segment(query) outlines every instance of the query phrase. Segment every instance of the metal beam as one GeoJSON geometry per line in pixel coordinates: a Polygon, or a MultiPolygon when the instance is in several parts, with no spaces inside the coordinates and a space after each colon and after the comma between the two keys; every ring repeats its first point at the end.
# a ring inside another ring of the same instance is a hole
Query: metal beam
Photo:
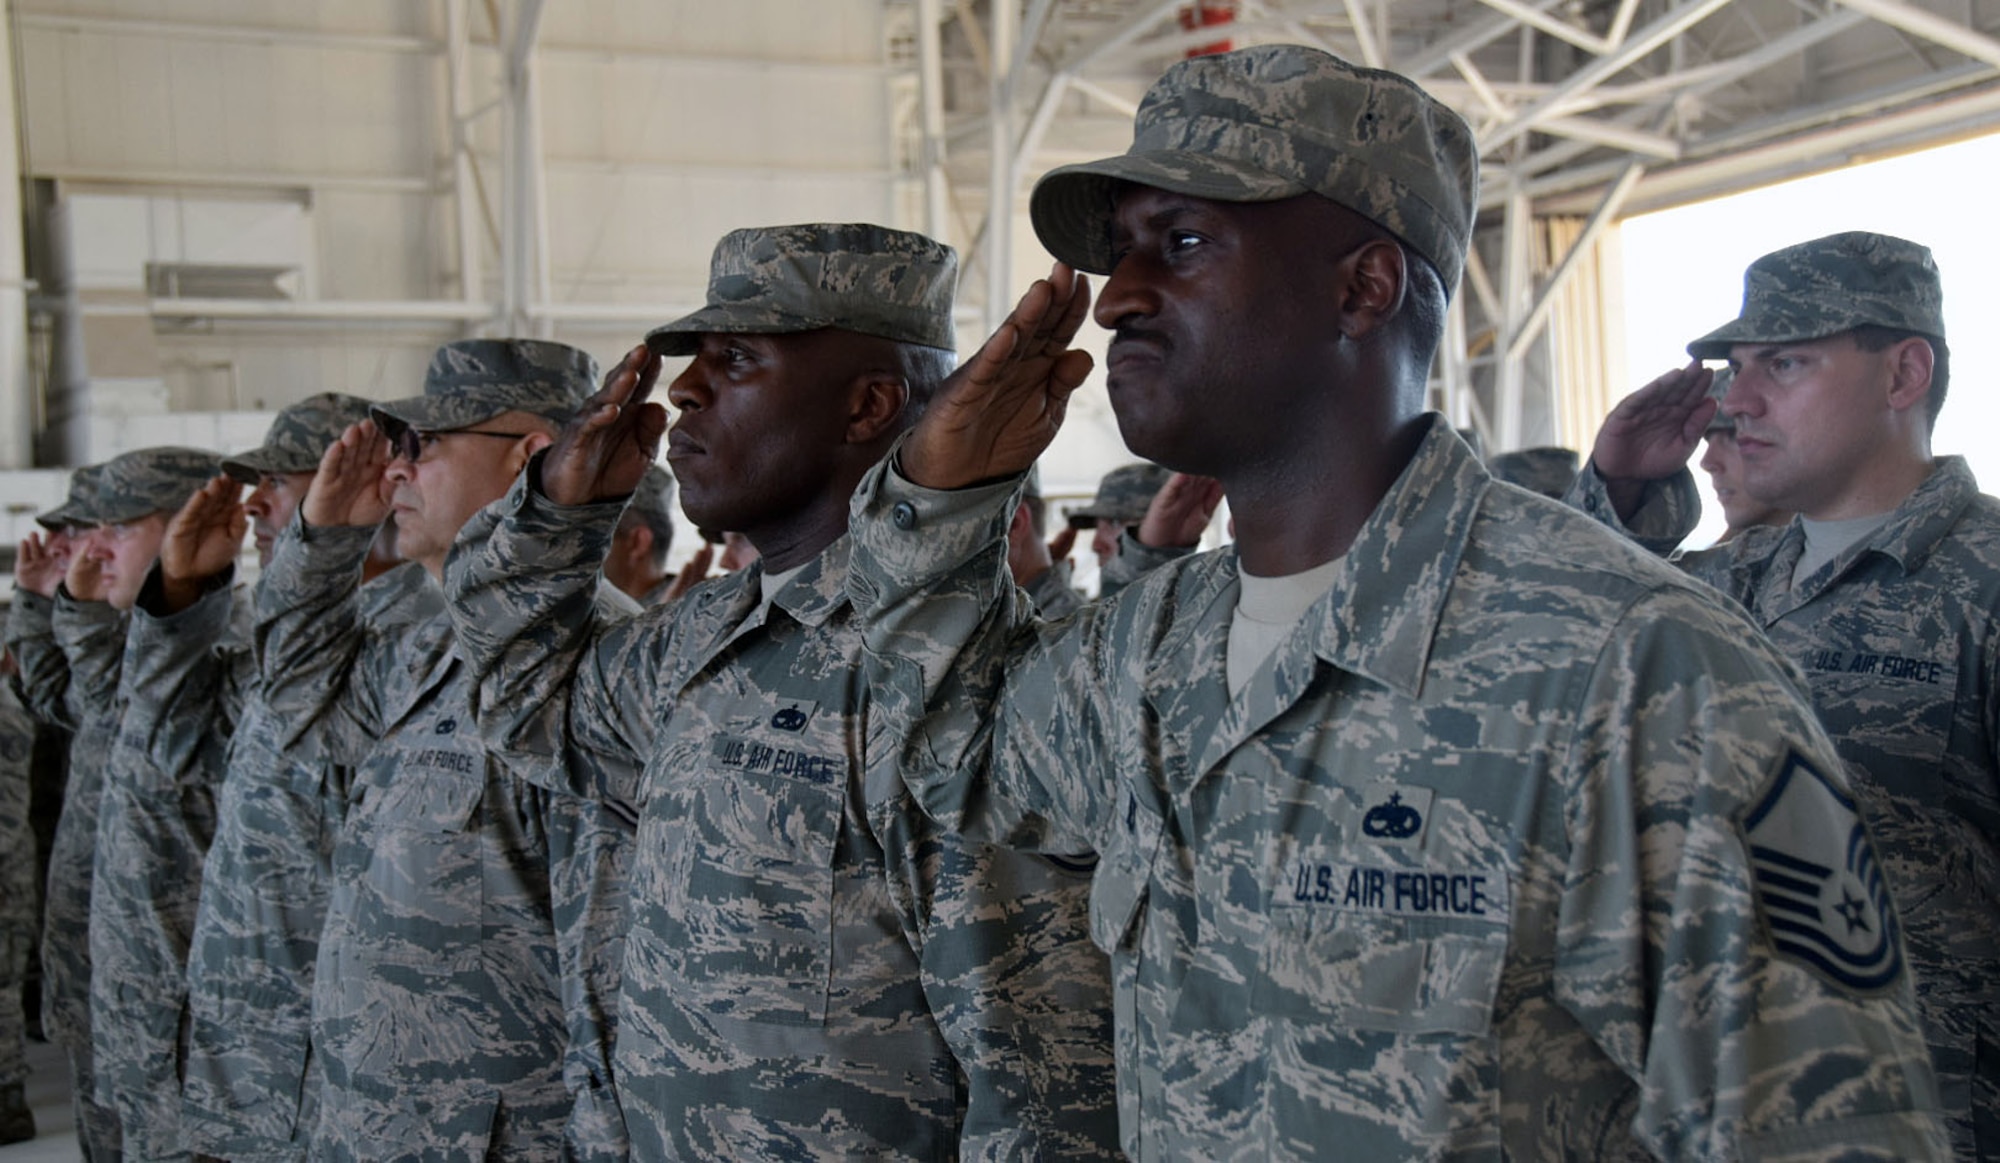
{"type": "Polygon", "coordinates": [[[483,298],[482,241],[479,233],[475,168],[468,125],[472,96],[469,63],[469,30],[466,0],[445,0],[447,35],[446,45],[447,90],[450,109],[450,147],[454,177],[453,188],[455,225],[458,250],[461,298],[470,303],[483,298]]]}
{"type": "Polygon", "coordinates": [[[1538,128],[1561,103],[1602,83],[1726,5],[1731,0],[1690,0],[1671,9],[1616,50],[1583,67],[1560,84],[1557,89],[1499,128],[1479,144],[1482,153],[1491,152],[1538,128]]]}
{"type": "Polygon", "coordinates": [[[1012,305],[1012,259],[1014,196],[1017,183],[1014,148],[1014,96],[1010,83],[1019,15],[1017,0],[993,0],[990,11],[989,44],[993,59],[988,112],[991,128],[989,132],[988,199],[983,252],[986,258],[985,333],[995,332],[1012,305]]]}
{"type": "Polygon", "coordinates": [[[921,152],[919,163],[923,177],[925,233],[933,239],[943,240],[947,221],[949,188],[945,167],[944,105],[941,32],[943,13],[940,0],[917,0],[916,9],[919,68],[921,152]]]}
{"type": "Polygon", "coordinates": [[[1860,12],[1886,25],[1939,45],[1972,59],[2000,68],[2000,41],[1968,26],[1898,0],[1836,0],[1843,6],[1860,12]]]}
{"type": "Polygon", "coordinates": [[[1580,235],[1548,276],[1521,323],[1513,330],[1505,348],[1505,359],[1511,362],[1522,359],[1528,346],[1541,332],[1553,307],[1555,299],[1604,230],[1613,223],[1637,182],[1644,174],[1644,166],[1632,162],[1613,184],[1586,223],[1580,235]]]}
{"type": "Polygon", "coordinates": [[[1520,0],[1479,0],[1483,4],[1523,24],[1528,25],[1595,55],[1603,55],[1614,47],[1604,38],[1575,26],[1520,0]]]}
{"type": "MultiPolygon", "coordinates": [[[[1396,71],[1414,78],[1424,77],[1445,67],[1456,54],[1470,54],[1520,27],[1519,21],[1496,13],[1482,21],[1471,24],[1431,44],[1415,55],[1391,66],[1396,71]]],[[[1563,0],[1528,0],[1528,5],[1538,11],[1547,11],[1563,0]]]]}

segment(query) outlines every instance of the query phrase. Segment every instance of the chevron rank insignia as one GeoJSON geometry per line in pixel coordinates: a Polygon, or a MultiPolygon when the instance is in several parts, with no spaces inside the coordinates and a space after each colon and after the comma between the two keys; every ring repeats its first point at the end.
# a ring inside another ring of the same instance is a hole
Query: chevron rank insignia
{"type": "Polygon", "coordinates": [[[1789,754],[1768,788],[1743,818],[1758,906],[1776,950],[1849,990],[1872,991],[1894,984],[1903,970],[1902,947],[1885,877],[1853,798],[1795,751],[1789,754]]]}

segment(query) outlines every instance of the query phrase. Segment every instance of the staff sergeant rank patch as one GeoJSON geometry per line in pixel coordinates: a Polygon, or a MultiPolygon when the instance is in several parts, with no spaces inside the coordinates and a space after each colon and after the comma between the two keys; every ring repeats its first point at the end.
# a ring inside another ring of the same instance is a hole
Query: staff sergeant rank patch
{"type": "Polygon", "coordinates": [[[1846,988],[1859,991],[1882,989],[1898,980],[1903,968],[1901,943],[1886,881],[1853,798],[1795,751],[1789,753],[1765,792],[1743,817],[1757,903],[1775,949],[1846,988]]]}

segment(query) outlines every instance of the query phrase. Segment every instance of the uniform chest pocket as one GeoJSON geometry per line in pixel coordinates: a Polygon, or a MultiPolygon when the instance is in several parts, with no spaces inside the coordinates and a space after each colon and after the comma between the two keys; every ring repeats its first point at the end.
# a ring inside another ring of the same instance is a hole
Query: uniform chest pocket
{"type": "Polygon", "coordinates": [[[484,788],[480,775],[409,770],[406,766],[384,783],[370,783],[353,817],[350,836],[343,844],[361,864],[349,912],[349,930],[382,960],[428,968],[459,967],[478,960],[484,902],[483,844],[477,821],[484,788]]]}
{"type": "Polygon", "coordinates": [[[683,810],[684,819],[667,829],[668,862],[685,871],[678,884],[664,884],[668,947],[660,951],[679,980],[673,988],[694,1009],[713,1019],[796,1026],[820,1026],[827,1014],[834,918],[834,868],[847,782],[843,777],[820,781],[767,773],[711,770],[650,806],[648,812],[683,810]]]}
{"type": "Polygon", "coordinates": [[[1303,908],[1274,908],[1271,928],[1251,1003],[1257,1012],[1302,1022],[1313,1022],[1354,1030],[1410,1034],[1482,1035],[1488,1033],[1509,937],[1505,925],[1428,917],[1410,917],[1303,908]]]}

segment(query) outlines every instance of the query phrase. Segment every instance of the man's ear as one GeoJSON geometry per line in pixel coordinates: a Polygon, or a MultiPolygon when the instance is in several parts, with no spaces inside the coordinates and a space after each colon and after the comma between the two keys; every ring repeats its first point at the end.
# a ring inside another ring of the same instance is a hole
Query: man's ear
{"type": "Polygon", "coordinates": [[[1338,326],[1342,335],[1350,339],[1364,339],[1401,311],[1407,294],[1408,281],[1407,260],[1401,245],[1386,239],[1377,239],[1364,244],[1341,261],[1343,288],[1338,326]]]}
{"type": "Polygon", "coordinates": [[[1913,335],[1894,344],[1884,352],[1891,375],[1888,400],[1892,409],[1899,411],[1922,406],[1929,395],[1934,369],[1935,353],[1928,340],[1913,335]]]}
{"type": "Polygon", "coordinates": [[[508,465],[510,475],[518,475],[535,453],[553,444],[553,436],[546,432],[538,430],[527,434],[513,445],[510,451],[508,465]]]}
{"type": "Polygon", "coordinates": [[[857,375],[850,389],[850,410],[845,440],[851,444],[870,444],[897,432],[909,398],[909,389],[906,380],[898,373],[886,370],[872,370],[857,375]]]}

